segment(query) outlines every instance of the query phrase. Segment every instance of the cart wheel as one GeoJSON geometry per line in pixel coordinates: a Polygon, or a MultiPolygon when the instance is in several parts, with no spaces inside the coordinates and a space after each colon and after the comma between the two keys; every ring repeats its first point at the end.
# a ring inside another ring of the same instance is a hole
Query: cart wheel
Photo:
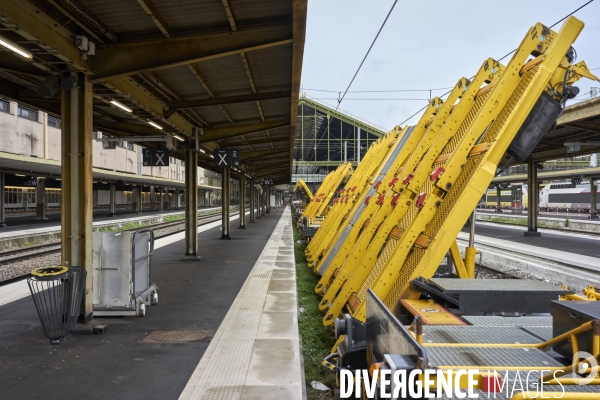
{"type": "Polygon", "coordinates": [[[141,303],[139,306],[139,315],[140,317],[144,317],[146,313],[146,311],[145,304],[141,303]]]}
{"type": "Polygon", "coordinates": [[[151,304],[153,305],[157,305],[158,303],[158,293],[154,292],[151,298],[151,304]]]}

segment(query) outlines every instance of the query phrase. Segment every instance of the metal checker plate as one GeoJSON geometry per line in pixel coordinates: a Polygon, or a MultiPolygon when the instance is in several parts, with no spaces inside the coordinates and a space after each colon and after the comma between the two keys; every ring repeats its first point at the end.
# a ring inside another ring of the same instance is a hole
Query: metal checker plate
{"type": "Polygon", "coordinates": [[[427,353],[431,364],[435,366],[517,366],[537,366],[541,367],[552,366],[562,366],[560,363],[542,351],[537,349],[511,348],[464,347],[427,347],[427,353]]]}
{"type": "Polygon", "coordinates": [[[546,293],[566,294],[571,292],[549,284],[540,281],[534,280],[506,279],[464,279],[442,278],[430,278],[429,283],[436,285],[447,293],[474,292],[506,291],[511,292],[521,291],[533,294],[541,292],[546,293]]]}
{"type": "Polygon", "coordinates": [[[553,328],[550,326],[541,326],[537,327],[533,326],[535,327],[523,327],[521,328],[522,330],[531,334],[539,338],[544,341],[547,341],[553,338],[553,328]]]}
{"type": "Polygon", "coordinates": [[[469,326],[441,326],[427,325],[423,327],[423,340],[427,343],[528,343],[526,344],[541,343],[540,339],[516,327],[491,327],[469,326]]]}
{"type": "Polygon", "coordinates": [[[463,316],[462,318],[468,323],[472,325],[481,326],[497,327],[510,326],[524,327],[527,326],[535,326],[552,327],[552,316],[535,316],[513,317],[491,316],[463,316]]]}

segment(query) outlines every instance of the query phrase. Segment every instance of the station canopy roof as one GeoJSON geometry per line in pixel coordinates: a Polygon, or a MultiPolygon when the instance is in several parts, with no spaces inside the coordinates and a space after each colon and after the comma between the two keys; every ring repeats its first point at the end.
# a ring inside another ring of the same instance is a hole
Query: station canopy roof
{"type": "MultiPolygon", "coordinates": [[[[53,0],[4,0],[0,6],[0,37],[16,44],[32,55],[30,60],[11,52],[2,52],[0,59],[0,95],[60,117],[60,90],[47,99],[40,96],[38,89],[42,81],[50,76],[81,72],[87,74],[93,85],[93,124],[95,130],[121,137],[167,135],[178,136],[191,146],[195,128],[202,128],[201,142],[205,150],[220,147],[235,147],[239,149],[243,166],[257,178],[269,178],[275,183],[288,183],[291,175],[298,96],[306,25],[306,0],[53,0]],[[276,164],[280,167],[261,173],[259,166],[276,164]],[[149,121],[159,125],[163,130],[150,126],[149,121]],[[116,102],[131,110],[125,112],[116,102]],[[80,41],[93,43],[94,49],[80,41]],[[89,49],[87,54],[76,46],[89,49]]],[[[207,152],[199,154],[199,166],[212,169],[212,161],[207,152]]],[[[183,151],[174,151],[173,156],[183,158],[183,151]]],[[[157,142],[140,143],[152,148],[157,142]]]]}

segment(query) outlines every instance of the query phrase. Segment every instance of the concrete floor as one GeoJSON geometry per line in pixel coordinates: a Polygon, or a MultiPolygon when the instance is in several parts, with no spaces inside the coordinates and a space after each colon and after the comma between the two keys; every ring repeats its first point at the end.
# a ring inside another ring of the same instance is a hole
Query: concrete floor
{"type": "Polygon", "coordinates": [[[208,331],[209,338],[217,330],[261,253],[281,216],[283,209],[278,207],[244,230],[237,230],[237,219],[232,222],[232,240],[220,240],[220,227],[207,230],[199,234],[199,251],[202,256],[201,262],[181,262],[185,246],[181,240],[164,246],[155,251],[153,276],[160,289],[159,305],[148,307],[146,317],[100,318],[93,320],[92,324],[108,324],[108,331],[106,335],[75,336],[65,344],[58,346],[49,345],[43,334],[32,300],[28,297],[0,306],[0,396],[3,400],[20,399],[110,399],[119,400],[178,399],[209,344],[208,339],[184,343],[145,343],[144,339],[155,331],[208,331]]]}

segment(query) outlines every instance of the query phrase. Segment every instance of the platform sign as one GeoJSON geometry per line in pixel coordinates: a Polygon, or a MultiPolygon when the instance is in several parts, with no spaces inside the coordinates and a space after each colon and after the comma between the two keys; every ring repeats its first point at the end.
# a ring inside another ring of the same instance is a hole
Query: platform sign
{"type": "Polygon", "coordinates": [[[145,148],[142,150],[143,154],[143,166],[169,166],[169,150],[165,149],[149,149],[145,148]]]}
{"type": "Polygon", "coordinates": [[[215,167],[230,168],[232,166],[231,159],[231,150],[226,148],[221,148],[223,149],[215,149],[213,150],[214,164],[215,167]]]}
{"type": "Polygon", "coordinates": [[[165,149],[153,149],[152,164],[152,166],[169,166],[169,150],[165,149]]]}
{"type": "Polygon", "coordinates": [[[231,151],[231,160],[232,166],[237,167],[241,166],[240,165],[240,151],[237,149],[230,149],[231,151]]]}

